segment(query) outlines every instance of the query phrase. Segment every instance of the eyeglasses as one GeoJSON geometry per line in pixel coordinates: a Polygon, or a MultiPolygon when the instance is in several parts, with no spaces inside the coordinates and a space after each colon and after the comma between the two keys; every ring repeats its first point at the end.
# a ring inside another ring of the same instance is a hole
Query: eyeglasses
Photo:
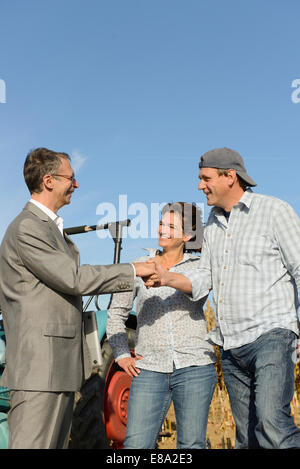
{"type": "Polygon", "coordinates": [[[52,176],[63,177],[71,181],[72,183],[73,184],[76,180],[75,176],[69,176],[58,174],[52,174],[52,176]]]}

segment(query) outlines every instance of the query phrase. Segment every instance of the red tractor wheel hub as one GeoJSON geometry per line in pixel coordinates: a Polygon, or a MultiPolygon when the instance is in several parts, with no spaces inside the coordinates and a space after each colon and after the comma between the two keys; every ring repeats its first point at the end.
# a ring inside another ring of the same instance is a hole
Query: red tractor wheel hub
{"type": "Polygon", "coordinates": [[[114,447],[122,447],[126,433],[126,429],[128,405],[129,393],[132,378],[130,377],[113,362],[108,372],[105,385],[104,398],[104,408],[105,426],[107,438],[114,441],[114,447]]]}

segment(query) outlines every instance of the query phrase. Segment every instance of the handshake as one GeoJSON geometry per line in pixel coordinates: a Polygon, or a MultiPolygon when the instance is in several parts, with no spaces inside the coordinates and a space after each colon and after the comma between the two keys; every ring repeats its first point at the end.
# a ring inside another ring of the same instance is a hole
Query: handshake
{"type": "Polygon", "coordinates": [[[136,272],[136,276],[141,277],[145,284],[146,288],[154,287],[167,286],[168,284],[168,271],[161,265],[159,261],[154,258],[146,262],[133,263],[136,272]]]}

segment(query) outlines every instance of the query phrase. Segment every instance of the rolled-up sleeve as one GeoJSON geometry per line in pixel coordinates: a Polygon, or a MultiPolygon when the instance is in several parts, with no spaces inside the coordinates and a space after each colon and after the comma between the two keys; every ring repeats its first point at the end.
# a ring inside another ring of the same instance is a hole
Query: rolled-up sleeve
{"type": "Polygon", "coordinates": [[[205,239],[204,238],[201,255],[198,268],[193,270],[182,272],[190,281],[192,285],[192,293],[187,296],[193,301],[197,301],[202,298],[208,295],[212,287],[211,265],[210,258],[210,253],[209,248],[205,239]]]}

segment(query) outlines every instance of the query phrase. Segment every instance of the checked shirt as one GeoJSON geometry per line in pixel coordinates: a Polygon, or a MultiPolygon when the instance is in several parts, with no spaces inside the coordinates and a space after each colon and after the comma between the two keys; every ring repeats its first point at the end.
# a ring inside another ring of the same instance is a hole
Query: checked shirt
{"type": "Polygon", "coordinates": [[[248,189],[239,201],[232,209],[228,222],[222,209],[214,207],[211,212],[204,233],[204,242],[198,269],[183,274],[192,282],[192,297],[195,301],[206,295],[212,288],[213,305],[218,325],[208,335],[208,339],[226,349],[238,347],[256,340],[262,334],[277,327],[289,329],[298,334],[297,309],[299,315],[300,269],[300,219],[289,204],[274,197],[257,194],[248,189]]]}

